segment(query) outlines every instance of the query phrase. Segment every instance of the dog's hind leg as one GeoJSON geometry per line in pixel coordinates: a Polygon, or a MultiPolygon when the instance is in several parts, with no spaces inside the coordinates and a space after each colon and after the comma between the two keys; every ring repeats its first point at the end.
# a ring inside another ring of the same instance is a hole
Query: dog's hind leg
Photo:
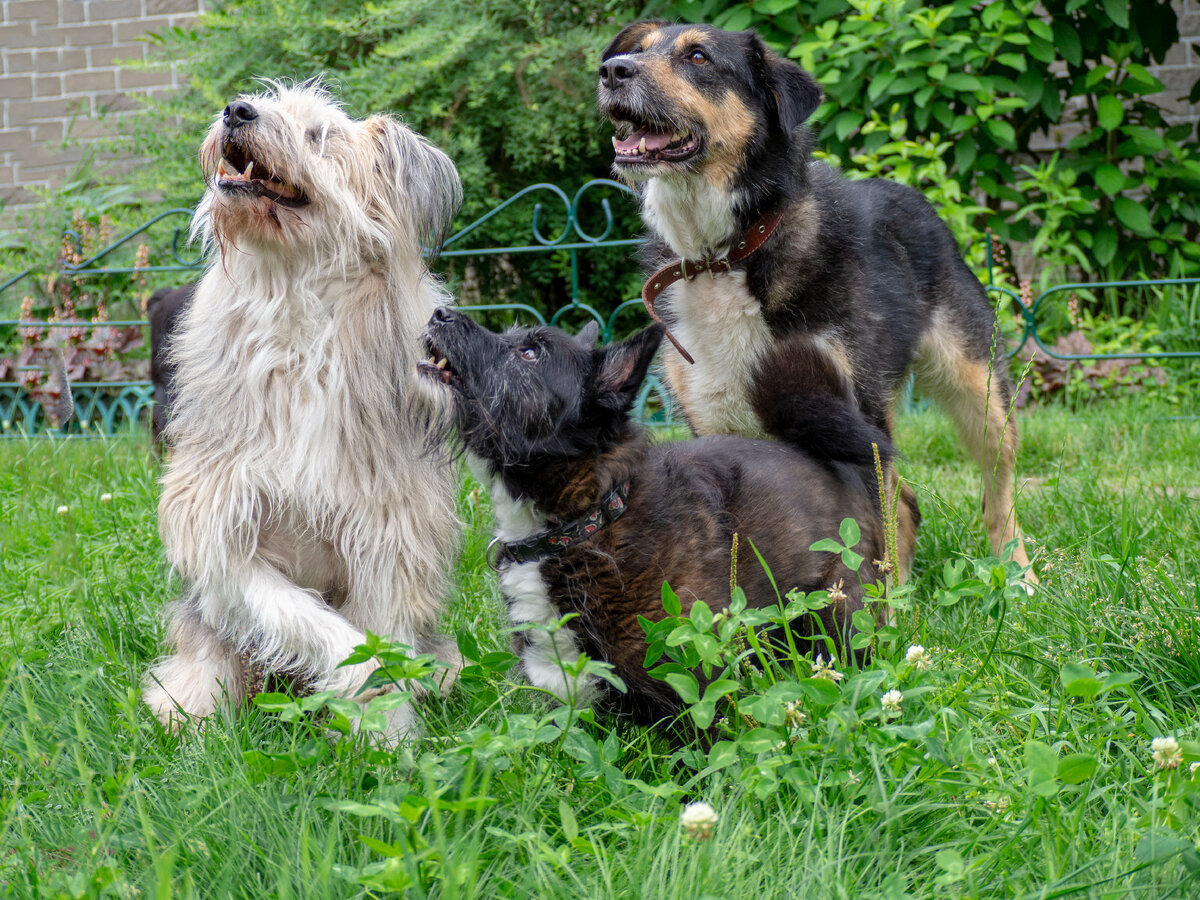
{"type": "MultiPolygon", "coordinates": [[[[986,357],[968,352],[967,343],[944,315],[939,315],[923,337],[918,353],[916,376],[918,389],[933,398],[954,422],[970,456],[981,468],[983,517],[993,552],[999,556],[1007,545],[1015,541],[1011,557],[1022,566],[1029,566],[1029,561],[1015,511],[1013,485],[1019,432],[1010,407],[1012,390],[1007,374],[1002,367],[993,367],[986,357]]],[[[1025,577],[1027,584],[1037,585],[1036,576],[1031,568],[1025,577]]]]}
{"type": "Polygon", "coordinates": [[[167,640],[176,652],[154,665],[144,678],[142,698],[164,727],[177,732],[190,718],[201,719],[215,711],[223,696],[231,707],[239,707],[245,698],[246,674],[242,658],[237,650],[204,622],[189,599],[173,606],[167,640]]]}

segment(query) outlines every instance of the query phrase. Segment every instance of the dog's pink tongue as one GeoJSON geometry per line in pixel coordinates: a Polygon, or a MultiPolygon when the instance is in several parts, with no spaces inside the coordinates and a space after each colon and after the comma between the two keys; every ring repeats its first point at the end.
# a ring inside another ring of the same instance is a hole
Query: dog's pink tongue
{"type": "Polygon", "coordinates": [[[630,151],[638,148],[644,138],[646,150],[661,150],[670,144],[671,138],[670,134],[653,132],[647,129],[636,132],[624,139],[615,141],[615,146],[622,151],[630,151]]]}

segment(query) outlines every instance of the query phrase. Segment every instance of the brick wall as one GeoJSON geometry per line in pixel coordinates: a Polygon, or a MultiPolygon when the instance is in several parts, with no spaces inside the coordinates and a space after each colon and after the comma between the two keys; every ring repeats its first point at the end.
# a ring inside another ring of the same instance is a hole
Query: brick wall
{"type": "MultiPolygon", "coordinates": [[[[171,89],[175,84],[174,72],[121,67],[120,62],[144,59],[149,48],[140,36],[186,22],[203,8],[203,0],[0,0],[0,201],[10,207],[37,201],[29,187],[55,187],[64,182],[79,162],[90,153],[87,143],[105,135],[119,134],[121,113],[134,108],[133,94],[171,89]]],[[[132,165],[136,156],[131,152],[108,160],[113,166],[132,165]]]]}
{"type": "Polygon", "coordinates": [[[1179,16],[1180,41],[1169,51],[1163,65],[1148,67],[1164,84],[1166,89],[1158,100],[1169,110],[1173,121],[1200,121],[1200,103],[1188,104],[1187,96],[1192,86],[1200,75],[1200,0],[1174,0],[1173,4],[1179,16]]]}
{"type": "MultiPolygon", "coordinates": [[[[0,202],[9,208],[38,200],[28,187],[52,188],[63,183],[80,160],[90,153],[87,142],[119,131],[121,113],[133,108],[132,94],[170,89],[176,85],[174,72],[121,68],[120,61],[144,59],[149,46],[137,39],[144,34],[185,23],[205,6],[201,0],[0,0],[0,202]]],[[[1173,0],[1178,13],[1181,38],[1162,65],[1152,69],[1167,87],[1161,100],[1176,120],[1200,121],[1200,104],[1187,104],[1186,95],[1200,73],[1200,0],[1173,0]]],[[[117,168],[137,163],[132,150],[107,161],[117,168]]]]}

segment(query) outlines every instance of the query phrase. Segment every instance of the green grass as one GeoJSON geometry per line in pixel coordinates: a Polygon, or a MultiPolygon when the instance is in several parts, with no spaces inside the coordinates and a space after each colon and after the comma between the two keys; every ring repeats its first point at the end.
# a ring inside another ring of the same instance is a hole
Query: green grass
{"type": "Polygon", "coordinates": [[[450,696],[422,704],[427,738],[390,754],[313,722],[254,709],[178,739],[163,734],[137,699],[139,676],[161,648],[160,610],[180,589],[165,571],[155,525],[156,463],[143,440],[0,443],[0,896],[29,897],[731,897],[1200,897],[1200,774],[1192,778],[1200,681],[1200,423],[1164,421],[1142,402],[1073,415],[1046,408],[1022,419],[1019,511],[1042,567],[1042,587],[1033,598],[994,602],[1006,588],[955,601],[942,564],[986,557],[975,479],[944,419],[928,412],[901,420],[902,471],[918,491],[924,515],[910,609],[898,617],[899,636],[861,673],[849,666],[837,691],[784,678],[770,690],[752,675],[738,705],[716,746],[673,746],[661,732],[554,710],[511,675],[495,579],[481,563],[490,516],[478,486],[464,485],[461,510],[470,527],[445,627],[474,634],[482,657],[450,696]],[[711,803],[720,817],[711,841],[695,841],[679,829],[680,806],[695,799],[711,803]],[[1178,770],[1157,770],[1148,745],[1163,734],[1177,737],[1185,756],[1178,770]],[[808,719],[790,728],[771,698],[796,695],[808,719]],[[935,665],[922,672],[903,660],[915,642],[929,648],[935,665]],[[884,715],[878,699],[891,687],[904,691],[900,715],[884,715]]]}

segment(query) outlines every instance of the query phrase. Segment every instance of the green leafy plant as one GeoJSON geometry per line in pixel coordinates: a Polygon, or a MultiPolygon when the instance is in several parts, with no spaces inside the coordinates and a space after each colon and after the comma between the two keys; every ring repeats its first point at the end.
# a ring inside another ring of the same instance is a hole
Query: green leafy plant
{"type": "Polygon", "coordinates": [[[752,27],[816,75],[828,98],[817,114],[819,145],[849,168],[861,167],[911,184],[905,165],[868,163],[888,144],[930,142],[962,197],[978,197],[989,211],[973,215],[975,229],[991,228],[1004,241],[1045,244],[1051,235],[1063,262],[1113,278],[1138,272],[1163,273],[1172,268],[1200,271],[1200,152],[1190,126],[1169,127],[1154,97],[1165,88],[1146,68],[1178,41],[1177,15],[1168,0],[1129,4],[1106,0],[1076,0],[922,3],[915,0],[773,0],[766,2],[685,0],[661,4],[668,13],[733,29],[752,27]],[[1064,193],[1070,195],[1067,211],[1058,203],[1064,193]]]}

